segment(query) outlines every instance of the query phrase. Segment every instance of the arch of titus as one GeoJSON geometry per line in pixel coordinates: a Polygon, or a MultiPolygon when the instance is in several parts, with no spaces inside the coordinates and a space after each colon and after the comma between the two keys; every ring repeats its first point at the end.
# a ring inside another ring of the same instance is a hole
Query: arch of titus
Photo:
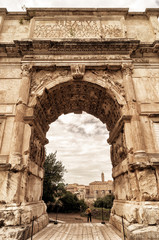
{"type": "Polygon", "coordinates": [[[53,122],[62,114],[73,112],[77,114],[84,111],[100,119],[106,126],[109,131],[109,137],[108,141],[111,146],[112,175],[114,180],[115,199],[111,214],[110,222],[121,231],[123,219],[125,233],[128,240],[153,239],[159,239],[159,25],[158,21],[159,9],[148,9],[143,13],[131,13],[126,9],[29,9],[25,12],[9,12],[5,9],[0,9],[0,239],[27,239],[31,231],[31,224],[34,217],[34,232],[39,231],[47,225],[48,217],[45,204],[42,200],[44,170],[43,165],[45,156],[44,147],[47,143],[46,134],[49,128],[49,124],[53,122]]]}

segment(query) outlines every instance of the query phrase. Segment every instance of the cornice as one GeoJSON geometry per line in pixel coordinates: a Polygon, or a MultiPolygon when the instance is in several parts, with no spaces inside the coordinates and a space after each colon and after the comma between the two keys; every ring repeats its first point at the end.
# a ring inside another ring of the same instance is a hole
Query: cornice
{"type": "Polygon", "coordinates": [[[85,40],[73,39],[67,40],[69,39],[65,40],[54,41],[48,40],[33,40],[17,41],[17,40],[12,43],[0,43],[0,48],[1,56],[14,57],[22,57],[25,55],[35,55],[47,54],[51,55],[55,54],[57,55],[61,54],[66,55],[80,54],[84,55],[91,54],[95,54],[99,55],[104,54],[130,54],[138,48],[140,42],[139,40],[117,39],[111,39],[103,40],[99,39],[99,40],[95,39],[85,40]]]}
{"type": "Polygon", "coordinates": [[[70,16],[77,16],[87,15],[92,16],[117,15],[127,15],[129,9],[127,8],[29,8],[28,10],[27,8],[27,13],[30,17],[49,16],[61,15],[70,16]]]}
{"type": "Polygon", "coordinates": [[[156,40],[152,43],[141,43],[139,46],[137,51],[141,53],[141,54],[146,53],[159,53],[159,40],[156,40]]]}
{"type": "Polygon", "coordinates": [[[15,18],[18,15],[24,15],[28,18],[39,17],[61,16],[83,16],[85,15],[94,17],[97,16],[119,15],[125,16],[130,15],[137,15],[135,16],[142,15],[152,16],[151,15],[159,16],[159,8],[148,8],[144,11],[146,12],[133,12],[129,11],[129,8],[27,8],[26,11],[17,12],[13,11],[14,12],[8,12],[6,8],[0,8],[0,15],[4,15],[4,14],[8,16],[8,15],[15,18]]]}
{"type": "Polygon", "coordinates": [[[7,13],[7,9],[5,8],[0,8],[0,16],[8,14],[7,13]]]}
{"type": "Polygon", "coordinates": [[[152,15],[156,16],[159,16],[159,8],[146,8],[146,9],[145,11],[146,15],[150,16],[154,16],[152,15]]]}
{"type": "Polygon", "coordinates": [[[65,55],[74,55],[78,54],[83,55],[98,55],[107,54],[130,55],[134,58],[136,53],[140,53],[141,57],[145,53],[159,53],[159,40],[157,40],[152,43],[142,43],[138,40],[126,39],[106,39],[108,40],[100,39],[88,39],[84,40],[80,39],[71,39],[51,41],[52,40],[42,40],[24,40],[20,41],[16,40],[12,43],[0,43],[0,50],[1,56],[6,57],[22,57],[26,55],[65,55]]]}
{"type": "Polygon", "coordinates": [[[59,16],[59,15],[66,16],[73,16],[81,15],[81,16],[85,15],[92,16],[111,15],[127,15],[129,9],[127,8],[27,8],[26,11],[18,12],[8,12],[6,8],[0,8],[0,15],[2,11],[10,15],[15,15],[13,16],[24,14],[29,17],[31,18],[33,17],[37,17],[59,16]]]}

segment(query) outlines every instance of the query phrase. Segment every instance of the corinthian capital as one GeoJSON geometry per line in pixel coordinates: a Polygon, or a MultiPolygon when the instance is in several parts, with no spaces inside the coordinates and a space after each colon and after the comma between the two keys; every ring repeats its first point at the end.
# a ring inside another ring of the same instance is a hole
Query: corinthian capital
{"type": "Polygon", "coordinates": [[[30,64],[25,64],[21,66],[22,72],[22,76],[25,77],[23,76],[28,77],[30,76],[30,74],[32,67],[30,64]]]}
{"type": "Polygon", "coordinates": [[[132,63],[123,63],[122,66],[122,70],[123,74],[130,76],[131,76],[133,70],[133,66],[132,63]]]}

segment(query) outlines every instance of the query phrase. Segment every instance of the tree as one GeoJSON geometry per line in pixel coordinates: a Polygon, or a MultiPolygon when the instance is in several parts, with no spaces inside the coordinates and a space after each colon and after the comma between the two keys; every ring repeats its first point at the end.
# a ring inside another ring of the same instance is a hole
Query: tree
{"type": "Polygon", "coordinates": [[[50,212],[52,211],[57,212],[59,211],[64,212],[77,212],[81,210],[85,210],[87,206],[84,201],[85,200],[79,200],[76,195],[71,193],[71,192],[66,191],[65,186],[63,182],[63,177],[64,173],[66,170],[61,161],[57,161],[56,156],[56,152],[52,153],[47,156],[44,165],[44,171],[45,169],[43,188],[43,199],[47,205],[47,211],[50,212]]]}
{"type": "Polygon", "coordinates": [[[86,202],[85,204],[84,200],[79,200],[76,195],[77,194],[70,193],[72,192],[67,191],[60,199],[61,203],[62,201],[62,206],[60,210],[60,211],[65,212],[74,212],[85,211],[87,207],[86,202]]]}
{"type": "Polygon", "coordinates": [[[114,195],[112,194],[110,194],[103,197],[104,198],[99,198],[95,201],[94,206],[95,207],[99,207],[100,208],[105,207],[103,208],[111,209],[113,205],[114,197],[114,195]]]}
{"type": "Polygon", "coordinates": [[[47,156],[46,157],[44,165],[45,175],[44,173],[43,191],[43,200],[47,203],[51,202],[54,203],[56,198],[60,193],[65,192],[64,184],[63,183],[59,183],[63,181],[63,177],[64,173],[66,170],[61,161],[57,161],[56,156],[56,151],[55,153],[51,153],[47,156]]]}
{"type": "Polygon", "coordinates": [[[67,191],[65,195],[63,197],[62,196],[60,200],[61,200],[63,205],[62,210],[64,212],[78,212],[80,208],[80,206],[78,202],[78,199],[76,195],[71,193],[72,192],[67,191]]]}

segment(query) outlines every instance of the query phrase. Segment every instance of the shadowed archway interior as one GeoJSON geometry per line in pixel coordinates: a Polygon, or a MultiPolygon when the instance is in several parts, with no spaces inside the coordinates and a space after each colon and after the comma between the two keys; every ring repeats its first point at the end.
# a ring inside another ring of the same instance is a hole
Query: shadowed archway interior
{"type": "MultiPolygon", "coordinates": [[[[106,91],[106,90],[98,85],[89,82],[75,81],[71,81],[64,83],[60,84],[50,89],[45,88],[44,92],[41,96],[37,97],[37,103],[35,107],[34,107],[37,118],[40,114],[44,116],[45,122],[49,124],[55,121],[61,114],[65,114],[73,112],[76,113],[81,113],[84,111],[100,119],[104,123],[106,123],[108,130],[112,130],[118,120],[120,119],[121,115],[120,111],[121,107],[116,100],[111,97],[106,91]]],[[[41,126],[45,126],[42,123],[41,121],[41,126]]],[[[41,117],[38,119],[42,121],[41,117]]]]}

